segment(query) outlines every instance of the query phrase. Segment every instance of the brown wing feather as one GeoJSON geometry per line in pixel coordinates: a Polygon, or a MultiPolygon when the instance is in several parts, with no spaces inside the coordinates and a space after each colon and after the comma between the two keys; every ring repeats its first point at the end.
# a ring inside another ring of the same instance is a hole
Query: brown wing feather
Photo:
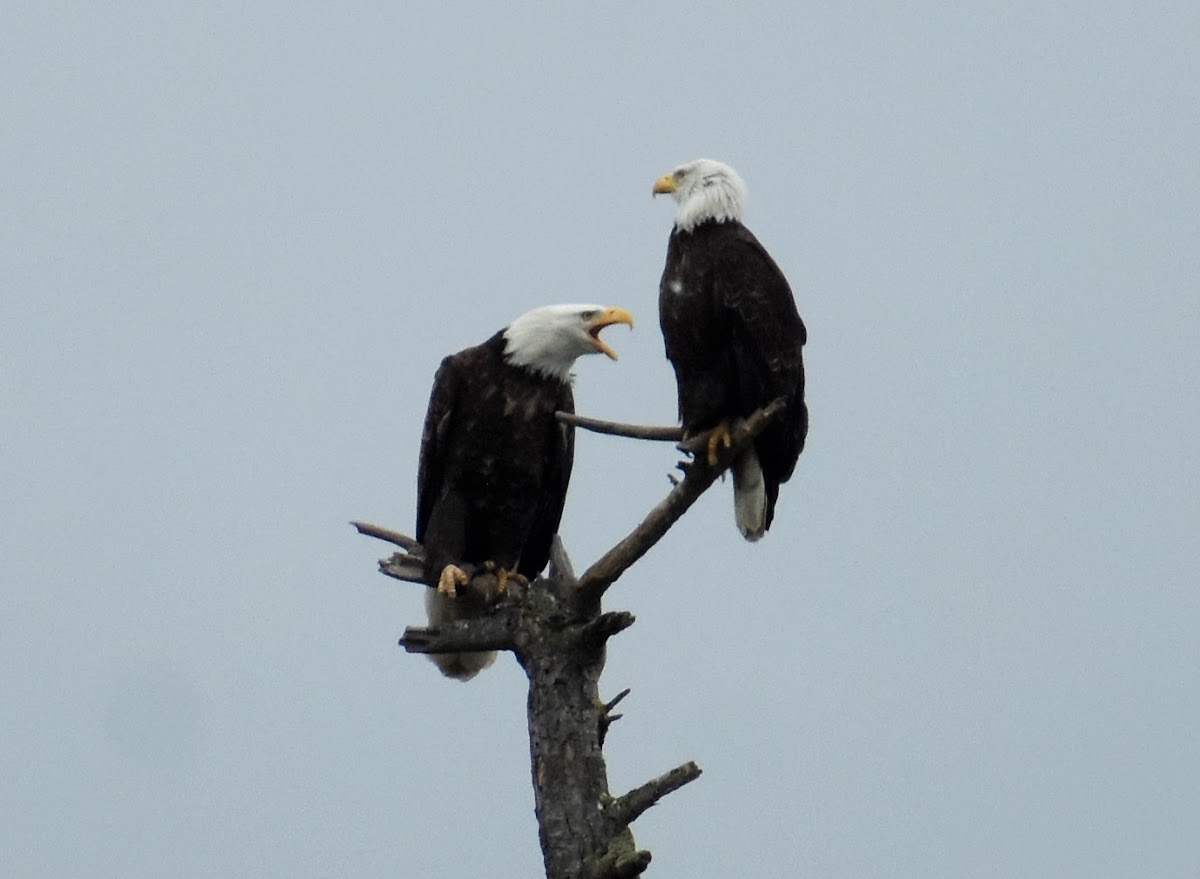
{"type": "Polygon", "coordinates": [[[462,380],[460,365],[456,363],[456,357],[452,355],[444,358],[435,374],[422,434],[417,483],[417,502],[416,539],[423,543],[435,502],[443,489],[446,462],[445,447],[446,439],[453,427],[453,420],[462,380]]]}

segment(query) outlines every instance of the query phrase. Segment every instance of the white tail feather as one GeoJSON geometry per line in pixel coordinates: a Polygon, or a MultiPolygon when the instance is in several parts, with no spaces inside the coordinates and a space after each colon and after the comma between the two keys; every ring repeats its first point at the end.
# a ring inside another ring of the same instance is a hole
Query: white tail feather
{"type": "Polygon", "coordinates": [[[765,534],[767,501],[763,474],[754,450],[750,448],[732,466],[735,519],[738,527],[744,538],[749,541],[757,541],[765,534]]]}
{"type": "MultiPolygon", "coordinates": [[[[459,653],[428,654],[429,659],[434,662],[444,675],[465,682],[493,663],[497,655],[495,651],[459,653]]],[[[453,598],[441,593],[435,588],[426,588],[426,609],[430,625],[434,626],[447,622],[471,617],[478,613],[477,607],[473,612],[469,605],[475,605],[469,599],[453,598]]]]}

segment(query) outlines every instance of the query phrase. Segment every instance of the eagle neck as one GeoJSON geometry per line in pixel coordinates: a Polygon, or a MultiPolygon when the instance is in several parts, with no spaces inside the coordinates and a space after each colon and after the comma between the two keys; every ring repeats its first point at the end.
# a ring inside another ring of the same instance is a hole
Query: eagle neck
{"type": "Polygon", "coordinates": [[[571,371],[575,358],[563,356],[551,348],[538,345],[523,340],[524,344],[518,345],[503,331],[496,339],[495,347],[502,363],[506,366],[526,375],[549,381],[567,384],[571,382],[571,371]]]}
{"type": "Polygon", "coordinates": [[[715,233],[723,229],[732,228],[741,222],[737,220],[727,220],[707,219],[686,229],[680,227],[676,225],[674,230],[676,237],[687,237],[691,239],[696,239],[711,233],[715,233]]]}
{"type": "Polygon", "coordinates": [[[688,232],[706,222],[741,221],[745,196],[743,187],[729,179],[711,177],[699,182],[680,202],[675,221],[676,227],[682,231],[688,232]]]}

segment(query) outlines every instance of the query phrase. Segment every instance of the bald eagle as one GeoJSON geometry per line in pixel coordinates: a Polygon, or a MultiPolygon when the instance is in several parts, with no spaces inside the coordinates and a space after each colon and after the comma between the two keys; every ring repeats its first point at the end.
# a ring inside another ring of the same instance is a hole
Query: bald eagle
{"type": "Polygon", "coordinates": [[[807,333],[786,278],[761,243],[741,222],[746,186],[729,166],[712,160],[700,159],[681,165],[655,182],[653,194],[672,194],[678,205],[660,285],[660,321],[667,353],[677,377],[679,415],[688,436],[715,429],[708,444],[708,461],[715,464],[719,444],[728,444],[730,425],[781,396],[787,401],[785,410],[732,466],[737,527],[748,541],[760,540],[772,522],[780,484],[790,479],[807,435],[808,415],[804,399],[805,378],[802,355],[807,333]]]}
{"type": "MultiPolygon", "coordinates": [[[[591,305],[551,305],[527,312],[483,343],[446,357],[436,372],[422,437],[418,478],[416,537],[425,551],[426,603],[431,625],[477,615],[483,608],[455,588],[468,582],[468,574],[459,565],[488,566],[503,584],[511,577],[534,579],[547,564],[551,543],[560,522],[573,462],[573,428],[555,420],[555,410],[574,412],[570,369],[580,355],[602,353],[615,360],[617,355],[598,335],[603,328],[620,322],[632,326],[632,316],[624,309],[591,305]]],[[[466,681],[493,662],[495,653],[431,655],[435,663],[447,675],[466,681]]]]}

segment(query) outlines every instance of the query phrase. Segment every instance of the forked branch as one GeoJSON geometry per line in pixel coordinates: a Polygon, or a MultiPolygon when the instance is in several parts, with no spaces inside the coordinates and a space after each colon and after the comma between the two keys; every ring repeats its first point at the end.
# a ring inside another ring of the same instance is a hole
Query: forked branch
{"type": "MultiPolygon", "coordinates": [[[[674,524],[721,474],[750,444],[784,408],[784,400],[779,399],[752,414],[733,429],[730,446],[723,450],[715,466],[710,467],[702,455],[683,467],[686,475],[637,527],[588,568],[579,578],[578,604],[584,608],[597,606],[605,590],[664,536],[674,524]]],[[[698,437],[685,445],[692,447],[698,437]]]]}

